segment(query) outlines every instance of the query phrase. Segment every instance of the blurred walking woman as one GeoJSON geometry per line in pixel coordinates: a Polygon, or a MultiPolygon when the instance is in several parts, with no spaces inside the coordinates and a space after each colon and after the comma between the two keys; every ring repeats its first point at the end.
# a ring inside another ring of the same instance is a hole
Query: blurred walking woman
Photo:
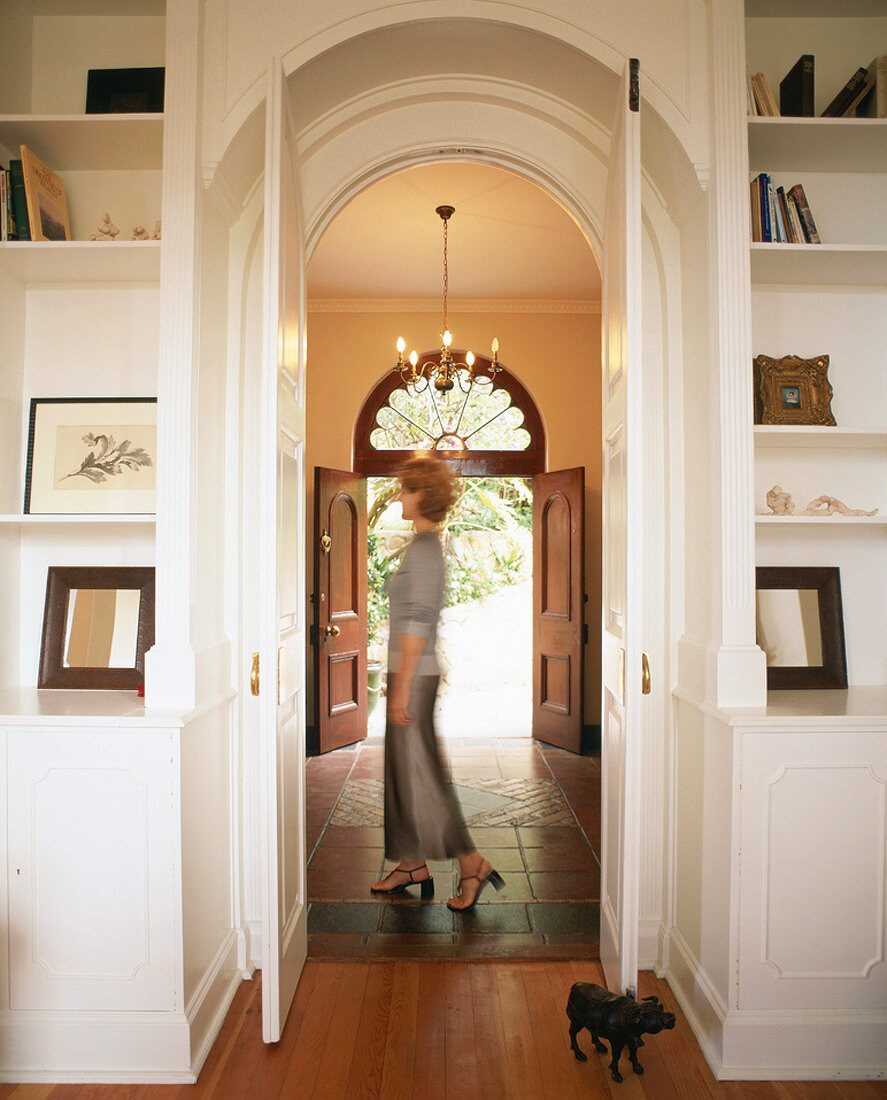
{"type": "Polygon", "coordinates": [[[404,552],[399,570],[389,580],[390,621],[387,719],[385,737],[385,859],[400,861],[396,869],[370,887],[374,894],[398,894],[413,885],[420,885],[422,898],[433,897],[433,880],[425,861],[458,858],[460,867],[459,893],[447,903],[452,910],[472,909],[487,882],[502,890],[505,882],[474,847],[441,756],[434,729],[433,712],[440,677],[435,652],[437,625],[444,599],[445,567],[439,529],[455,497],[454,477],[444,460],[419,456],[407,462],[400,474],[400,497],[404,518],[413,523],[415,536],[404,552]]]}

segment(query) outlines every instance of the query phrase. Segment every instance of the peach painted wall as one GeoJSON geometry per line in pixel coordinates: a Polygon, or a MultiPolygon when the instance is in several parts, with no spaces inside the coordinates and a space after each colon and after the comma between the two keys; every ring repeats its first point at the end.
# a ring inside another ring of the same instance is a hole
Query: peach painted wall
{"type": "MultiPolygon", "coordinates": [[[[600,425],[600,316],[596,314],[489,314],[452,312],[449,318],[456,348],[488,353],[491,337],[499,336],[501,362],[520,379],[536,401],[546,428],[549,470],[578,466],[586,468],[586,589],[590,596],[586,611],[590,642],[586,648],[585,691],[585,723],[600,723],[601,436],[600,425]]],[[[366,395],[390,368],[396,356],[394,345],[398,334],[421,352],[433,349],[441,323],[440,313],[310,313],[308,327],[307,441],[309,564],[313,569],[313,485],[315,465],[350,470],[354,423],[366,395]]],[[[313,703],[309,698],[309,715],[313,714],[313,703]]]]}

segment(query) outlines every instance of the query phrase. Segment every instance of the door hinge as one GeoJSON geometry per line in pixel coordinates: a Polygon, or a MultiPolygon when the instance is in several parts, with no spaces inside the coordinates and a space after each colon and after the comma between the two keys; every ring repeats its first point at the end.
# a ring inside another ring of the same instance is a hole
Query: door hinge
{"type": "Polygon", "coordinates": [[[582,634],[583,644],[588,644],[589,640],[589,628],[588,624],[583,624],[583,629],[582,634]]]}
{"type": "Polygon", "coordinates": [[[651,676],[649,656],[646,652],[642,652],[642,675],[641,679],[642,685],[642,695],[649,695],[651,692],[651,676]]]}
{"type": "Polygon", "coordinates": [[[311,624],[309,627],[309,643],[313,646],[317,646],[317,628],[316,624],[311,624]]]}
{"type": "Polygon", "coordinates": [[[255,697],[260,694],[260,657],[258,652],[253,652],[251,660],[250,677],[250,694],[255,697]]]}
{"type": "Polygon", "coordinates": [[[635,112],[639,111],[639,59],[635,58],[629,58],[629,107],[630,111],[635,112]]]}

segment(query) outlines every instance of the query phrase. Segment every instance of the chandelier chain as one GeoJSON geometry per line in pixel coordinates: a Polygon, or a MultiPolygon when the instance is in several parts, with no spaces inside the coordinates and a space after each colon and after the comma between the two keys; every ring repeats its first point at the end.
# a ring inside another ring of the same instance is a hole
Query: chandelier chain
{"type": "Polygon", "coordinates": [[[443,309],[444,331],[448,331],[448,220],[443,218],[443,309]]]}

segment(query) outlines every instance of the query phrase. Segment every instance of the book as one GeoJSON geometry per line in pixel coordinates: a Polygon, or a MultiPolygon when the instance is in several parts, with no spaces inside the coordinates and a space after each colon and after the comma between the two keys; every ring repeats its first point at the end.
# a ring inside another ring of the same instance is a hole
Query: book
{"type": "Polygon", "coordinates": [[[784,230],[786,243],[803,243],[803,237],[799,240],[791,221],[789,207],[789,203],[783,186],[776,187],[776,198],[781,220],[784,230]]]}
{"type": "Polygon", "coordinates": [[[787,194],[793,198],[796,204],[799,218],[806,241],[811,244],[818,244],[822,243],[802,184],[795,184],[787,194]]]}
{"type": "Polygon", "coordinates": [[[842,117],[849,117],[855,114],[858,106],[867,96],[873,89],[875,85],[875,75],[870,72],[861,88],[850,101],[842,112],[842,117]]]}
{"type": "Polygon", "coordinates": [[[859,67],[822,113],[820,117],[841,117],[847,106],[865,82],[868,74],[867,68],[859,67]]]}
{"type": "Polygon", "coordinates": [[[771,205],[771,216],[775,229],[775,240],[780,243],[788,243],[788,239],[786,223],[783,218],[782,208],[779,197],[779,189],[775,189],[771,183],[769,190],[771,205]]]}
{"type": "Polygon", "coordinates": [[[21,159],[28,215],[32,239],[46,241],[65,241],[71,239],[63,181],[35,156],[26,145],[20,145],[21,159]]]}
{"type": "Polygon", "coordinates": [[[778,117],[780,112],[766,76],[763,72],[757,72],[752,78],[752,83],[758,108],[761,115],[769,117],[778,117]]]}
{"type": "Polygon", "coordinates": [[[751,229],[752,233],[752,240],[755,242],[762,242],[762,226],[760,196],[760,190],[757,178],[754,178],[750,184],[751,229]]]}
{"type": "Polygon", "coordinates": [[[797,204],[793,196],[786,194],[786,200],[793,239],[792,243],[805,244],[806,240],[798,211],[797,204]]]}
{"type": "Polygon", "coordinates": [[[751,74],[747,66],[746,69],[747,112],[749,117],[757,117],[760,113],[758,109],[753,87],[751,74]]]}
{"type": "Polygon", "coordinates": [[[19,159],[10,159],[9,165],[10,179],[17,239],[21,241],[27,241],[31,240],[23,175],[22,164],[19,159]]]}
{"type": "Polygon", "coordinates": [[[0,241],[8,241],[9,237],[9,214],[8,173],[5,168],[0,167],[0,241]]]}
{"type": "Polygon", "coordinates": [[[874,58],[868,66],[869,76],[874,76],[874,86],[867,94],[859,105],[856,113],[862,117],[887,118],[887,54],[874,58]]]}
{"type": "Polygon", "coordinates": [[[759,194],[759,202],[761,222],[761,230],[760,241],[767,243],[773,241],[769,188],[770,178],[767,173],[759,173],[756,178],[759,194]]]}
{"type": "Polygon", "coordinates": [[[814,55],[803,54],[780,82],[780,111],[783,116],[798,117],[810,117],[814,115],[814,55]]]}

